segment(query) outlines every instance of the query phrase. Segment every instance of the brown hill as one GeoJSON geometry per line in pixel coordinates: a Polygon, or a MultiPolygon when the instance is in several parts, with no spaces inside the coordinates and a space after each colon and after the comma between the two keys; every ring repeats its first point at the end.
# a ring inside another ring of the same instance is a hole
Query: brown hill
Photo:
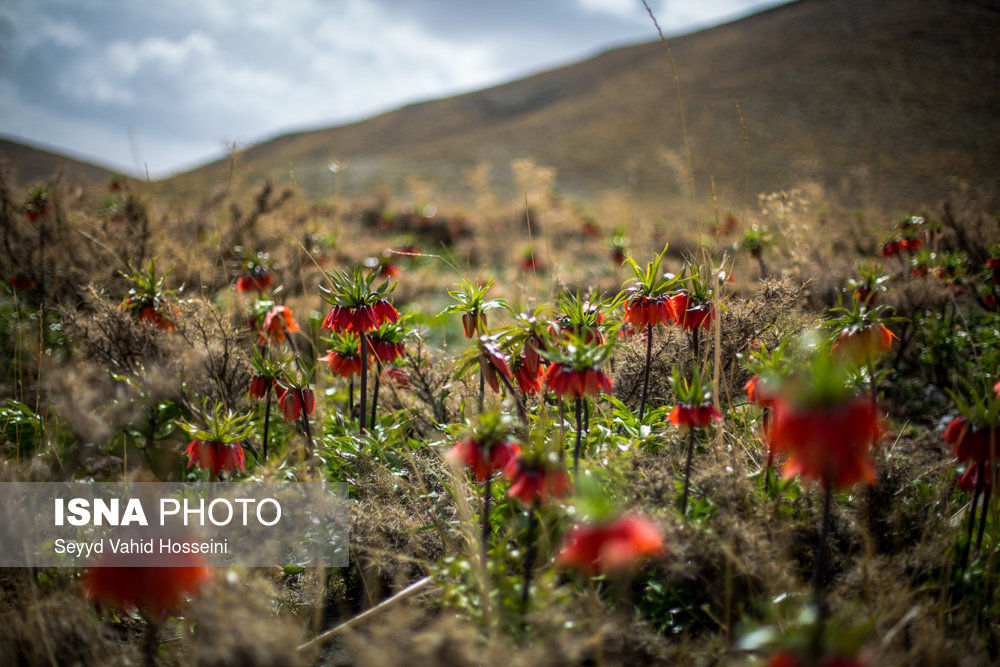
{"type": "MultiPolygon", "coordinates": [[[[1000,169],[1000,5],[985,1],[903,0],[872,3],[862,0],[802,0],[725,25],[669,40],[680,78],[699,200],[707,201],[713,177],[723,204],[741,201],[745,178],[744,141],[736,110],[739,103],[750,138],[750,192],[767,192],[809,181],[821,184],[831,198],[847,205],[905,206],[937,200],[962,183],[993,189],[1000,169]]],[[[297,184],[314,193],[329,192],[333,181],[326,165],[335,158],[351,164],[343,176],[345,189],[359,191],[381,182],[396,187],[411,174],[459,193],[461,168],[486,159],[500,165],[523,155],[557,168],[561,188],[582,197],[602,188],[628,187],[638,198],[655,200],[682,194],[686,168],[678,102],[665,52],[656,41],[612,50],[582,62],[477,92],[408,106],[358,123],[278,137],[247,149],[238,162],[237,177],[253,182],[267,176],[286,181],[291,167],[297,184]]],[[[175,188],[226,180],[230,165],[222,160],[175,178],[175,188]]]]}
{"type": "Polygon", "coordinates": [[[0,137],[0,164],[9,169],[15,181],[23,185],[51,180],[59,176],[75,181],[91,184],[107,183],[113,172],[105,168],[49,150],[28,145],[17,140],[0,137]]]}

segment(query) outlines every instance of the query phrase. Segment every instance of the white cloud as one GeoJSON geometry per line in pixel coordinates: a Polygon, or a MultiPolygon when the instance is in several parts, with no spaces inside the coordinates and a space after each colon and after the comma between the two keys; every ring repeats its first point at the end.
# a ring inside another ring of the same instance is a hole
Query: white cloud
{"type": "Polygon", "coordinates": [[[106,60],[108,66],[127,76],[131,76],[143,69],[151,66],[173,73],[180,72],[183,66],[189,65],[194,61],[212,57],[215,53],[215,42],[202,31],[194,31],[180,40],[173,41],[161,38],[148,38],[136,43],[121,41],[114,42],[106,49],[106,60]]]}
{"type": "MultiPolygon", "coordinates": [[[[4,61],[0,61],[0,126],[6,131],[106,157],[120,164],[133,163],[126,134],[133,131],[154,176],[218,151],[221,137],[259,138],[291,129],[353,120],[409,102],[484,87],[529,70],[571,60],[613,43],[654,37],[640,0],[576,0],[555,12],[543,3],[520,2],[497,12],[518,13],[501,29],[489,23],[479,3],[451,3],[445,0],[282,0],[165,0],[155,3],[121,3],[115,0],[0,0],[0,26],[11,25],[13,38],[0,46],[4,61]]],[[[704,0],[698,3],[649,0],[664,30],[672,34],[694,21],[711,21],[761,0],[704,0]]]]}
{"type": "Polygon", "coordinates": [[[612,15],[624,18],[631,18],[636,16],[643,8],[640,0],[578,0],[579,4],[584,10],[612,15]]]}

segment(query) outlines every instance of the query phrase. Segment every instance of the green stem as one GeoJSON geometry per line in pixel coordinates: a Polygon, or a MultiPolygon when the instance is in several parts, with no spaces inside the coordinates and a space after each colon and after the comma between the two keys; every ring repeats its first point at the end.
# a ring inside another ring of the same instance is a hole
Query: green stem
{"type": "Polygon", "coordinates": [[[524,576],[521,599],[521,611],[522,615],[528,611],[530,589],[536,555],[535,542],[535,533],[537,520],[536,513],[537,513],[538,501],[534,501],[529,510],[526,543],[526,549],[524,559],[524,576]]]}
{"type": "Polygon", "coordinates": [[[694,435],[694,429],[689,429],[687,453],[685,471],[685,475],[681,506],[682,515],[686,517],[686,510],[689,491],[690,475],[693,457],[694,435]]]}
{"type": "Polygon", "coordinates": [[[819,657],[822,647],[822,642],[825,625],[829,612],[826,599],[826,587],[825,583],[829,548],[829,536],[832,520],[832,504],[833,488],[828,476],[823,480],[823,511],[820,537],[812,580],[813,594],[817,612],[817,619],[815,633],[812,646],[815,656],[819,657]]]}
{"type": "Polygon", "coordinates": [[[301,410],[300,417],[311,453],[316,453],[316,450],[312,436],[310,423],[306,408],[306,405],[302,389],[295,389],[301,410]]]}
{"type": "Polygon", "coordinates": [[[574,474],[575,478],[578,474],[578,469],[581,449],[582,433],[582,398],[578,397],[575,400],[576,435],[573,460],[574,474]]]}
{"type": "Polygon", "coordinates": [[[376,375],[374,384],[371,417],[371,428],[374,429],[376,422],[377,406],[379,393],[381,370],[382,366],[380,361],[376,360],[376,375]]]}
{"type": "Polygon", "coordinates": [[[361,364],[360,403],[359,433],[364,434],[366,430],[367,408],[367,382],[368,360],[368,348],[366,336],[363,332],[360,336],[361,364]]]}
{"type": "Polygon", "coordinates": [[[485,566],[486,560],[486,556],[489,550],[489,543],[491,532],[490,511],[492,495],[491,484],[492,486],[492,472],[484,482],[481,520],[481,529],[483,560],[485,566]]]}
{"type": "Polygon", "coordinates": [[[272,400],[272,390],[273,382],[269,381],[268,387],[266,391],[265,412],[264,420],[262,446],[262,459],[261,464],[266,463],[268,451],[269,431],[269,423],[272,400]]]}
{"type": "Polygon", "coordinates": [[[967,566],[970,552],[976,512],[978,505],[978,500],[983,490],[985,474],[985,455],[980,461],[980,466],[972,501],[967,531],[967,539],[962,552],[960,560],[960,567],[963,571],[967,566]]]}
{"type": "Polygon", "coordinates": [[[638,418],[640,423],[643,419],[648,393],[649,379],[651,368],[652,340],[653,334],[653,329],[652,324],[647,324],[647,336],[646,353],[643,384],[640,407],[638,418]]]}

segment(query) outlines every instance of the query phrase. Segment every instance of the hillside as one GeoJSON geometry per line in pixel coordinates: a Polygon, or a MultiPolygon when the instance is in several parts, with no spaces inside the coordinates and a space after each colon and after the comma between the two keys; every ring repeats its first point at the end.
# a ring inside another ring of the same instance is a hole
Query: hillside
{"type": "Polygon", "coordinates": [[[105,168],[51,151],[31,146],[12,139],[0,137],[0,163],[10,170],[16,182],[25,185],[39,181],[50,180],[61,174],[67,178],[88,183],[102,183],[108,180],[113,172],[105,168]]]}
{"type": "MultiPolygon", "coordinates": [[[[706,201],[713,177],[723,202],[741,201],[745,178],[744,142],[736,110],[739,104],[748,129],[751,153],[751,192],[772,191],[806,181],[820,182],[831,197],[845,204],[899,206],[938,199],[960,182],[991,188],[1000,163],[1000,87],[1000,43],[996,39],[1000,18],[996,2],[903,1],[887,3],[806,0],[669,41],[680,76],[699,198],[706,201]]],[[[237,176],[253,183],[266,175],[287,181],[291,167],[297,184],[316,195],[333,187],[327,163],[334,158],[351,164],[343,179],[346,191],[358,191],[379,183],[395,187],[412,175],[460,193],[462,167],[484,160],[503,166],[512,158],[527,156],[558,169],[560,187],[583,197],[597,189],[629,186],[637,197],[657,199],[680,194],[685,162],[679,109],[668,62],[658,41],[612,50],[585,61],[478,92],[408,106],[358,123],[282,136],[248,148],[239,159],[237,176]]],[[[176,177],[170,188],[182,191],[228,178],[229,162],[220,161],[176,177]]]]}

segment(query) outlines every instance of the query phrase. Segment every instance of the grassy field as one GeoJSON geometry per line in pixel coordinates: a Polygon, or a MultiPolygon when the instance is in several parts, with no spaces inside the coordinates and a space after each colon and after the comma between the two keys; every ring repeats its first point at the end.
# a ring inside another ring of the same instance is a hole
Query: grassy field
{"type": "Polygon", "coordinates": [[[5,570],[0,644],[16,663],[74,660],[87,664],[153,661],[165,664],[507,664],[762,663],[847,655],[872,664],[989,664],[996,659],[997,506],[987,491],[994,468],[941,438],[945,424],[967,412],[970,439],[996,431],[998,223],[992,203],[963,193],[935,208],[886,221],[839,213],[797,191],[761,194],[745,213],[706,212],[694,226],[650,216],[614,195],[601,200],[610,213],[595,215],[555,193],[552,173],[521,162],[528,208],[483,189],[478,210],[433,210],[410,202],[314,199],[264,186],[250,196],[218,194],[181,209],[169,207],[143,186],[116,181],[90,190],[1,188],[3,299],[3,475],[6,480],[324,479],[350,482],[353,497],[351,566],[340,570],[217,570],[153,625],[149,613],[95,593],[85,572],[61,569],[5,570]],[[333,290],[351,313],[385,296],[402,317],[370,335],[402,347],[370,364],[363,416],[359,378],[336,375],[327,353],[349,360],[361,354],[357,330],[327,330],[320,286],[333,290]],[[249,417],[244,469],[189,467],[183,423],[205,419],[203,401],[249,417]],[[536,497],[513,468],[487,464],[488,486],[462,464],[478,460],[466,437],[488,452],[514,442],[550,493],[536,497]],[[265,402],[247,394],[260,374],[278,379],[274,391],[313,391],[316,411],[287,421],[276,399],[264,436],[265,402]],[[859,404],[878,428],[864,436],[838,412],[859,404]],[[824,428],[775,426],[810,409],[822,410],[824,428]],[[387,599],[375,617],[320,635],[387,599]],[[577,397],[572,374],[602,373],[611,385],[584,380],[577,397]],[[756,373],[768,389],[749,402],[744,386],[756,373]],[[287,318],[263,315],[286,306],[300,330],[286,332],[287,318]],[[306,384],[289,360],[293,355],[316,374],[306,384]],[[360,280],[362,301],[350,296],[342,280],[360,280]],[[618,539],[612,551],[585,551],[604,539],[618,539]],[[699,407],[718,410],[719,420],[692,417],[699,407]],[[532,375],[530,357],[537,350],[544,375],[532,375]],[[388,296],[365,292],[385,282],[395,288],[388,296]],[[989,471],[978,490],[974,463],[989,471]],[[283,363],[262,367],[255,353],[283,363]],[[417,582],[416,594],[392,597],[417,582]]]}

